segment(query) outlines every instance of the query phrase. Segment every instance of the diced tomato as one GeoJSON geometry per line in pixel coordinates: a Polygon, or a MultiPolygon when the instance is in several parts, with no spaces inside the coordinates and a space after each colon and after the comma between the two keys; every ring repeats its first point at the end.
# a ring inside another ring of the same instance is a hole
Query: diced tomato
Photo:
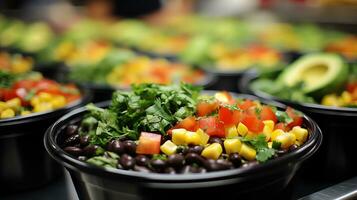
{"type": "Polygon", "coordinates": [[[139,138],[139,141],[136,149],[136,153],[139,154],[159,154],[160,152],[161,135],[153,133],[143,132],[141,132],[141,134],[139,138]]]}
{"type": "Polygon", "coordinates": [[[27,90],[30,90],[35,86],[36,82],[32,80],[19,80],[21,81],[16,81],[18,82],[14,83],[13,87],[14,89],[23,88],[27,90]]]}
{"type": "Polygon", "coordinates": [[[8,101],[9,100],[17,97],[15,90],[11,89],[3,89],[2,93],[2,97],[4,101],[8,101]]]}
{"type": "Polygon", "coordinates": [[[197,115],[201,117],[210,114],[215,111],[218,107],[218,102],[199,102],[197,105],[197,115]]]}
{"type": "Polygon", "coordinates": [[[238,124],[240,122],[242,115],[242,113],[238,110],[231,110],[228,108],[222,106],[219,110],[218,114],[219,118],[219,119],[225,126],[229,125],[238,124]]]}
{"type": "Polygon", "coordinates": [[[248,99],[246,100],[245,101],[241,103],[237,103],[239,104],[237,105],[240,109],[245,110],[249,109],[251,107],[255,106],[254,102],[248,99]]]}
{"type": "Polygon", "coordinates": [[[256,115],[246,114],[248,115],[245,115],[242,121],[242,122],[246,127],[247,125],[248,130],[249,130],[255,133],[260,133],[262,132],[264,127],[264,123],[260,120],[258,118],[256,115]]]}
{"type": "Polygon", "coordinates": [[[293,108],[289,107],[286,109],[286,113],[289,114],[287,115],[293,119],[293,122],[289,123],[288,126],[289,128],[293,128],[295,126],[301,126],[303,122],[303,120],[302,116],[298,115],[300,114],[296,112],[293,108]]]}
{"type": "Polygon", "coordinates": [[[265,120],[270,120],[274,121],[275,124],[278,120],[275,114],[272,109],[273,108],[271,108],[268,106],[263,106],[261,111],[260,114],[260,119],[264,121],[265,120]]]}
{"type": "Polygon", "coordinates": [[[44,92],[46,92],[52,94],[61,94],[61,90],[60,89],[59,84],[52,80],[44,79],[39,81],[38,81],[35,86],[37,91],[37,93],[44,92]]]}
{"type": "Polygon", "coordinates": [[[196,121],[195,117],[191,117],[193,116],[189,117],[188,117],[179,122],[175,127],[178,128],[183,128],[190,131],[196,131],[198,129],[198,125],[196,121]]]}
{"type": "Polygon", "coordinates": [[[279,129],[283,130],[284,131],[289,131],[289,129],[284,123],[280,122],[281,123],[277,123],[274,128],[274,130],[279,129]]]}
{"type": "Polygon", "coordinates": [[[355,90],[357,90],[357,82],[350,82],[352,83],[348,83],[346,87],[347,91],[350,93],[354,93],[355,90]]]}
{"type": "Polygon", "coordinates": [[[213,136],[221,137],[225,137],[225,130],[222,122],[216,117],[211,116],[209,117],[199,119],[198,123],[200,128],[205,131],[208,135],[213,136]]]}

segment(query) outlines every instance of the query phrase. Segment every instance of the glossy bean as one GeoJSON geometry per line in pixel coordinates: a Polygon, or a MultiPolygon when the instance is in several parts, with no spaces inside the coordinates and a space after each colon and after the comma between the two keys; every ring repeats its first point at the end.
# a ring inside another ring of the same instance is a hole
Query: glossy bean
{"type": "Polygon", "coordinates": [[[202,152],[204,148],[201,146],[198,145],[194,146],[188,148],[188,153],[192,153],[201,154],[201,152],[202,152]]]}
{"type": "Polygon", "coordinates": [[[174,168],[172,167],[168,167],[164,169],[164,173],[169,174],[176,174],[176,172],[174,168]]]}
{"type": "Polygon", "coordinates": [[[77,132],[78,128],[78,126],[76,125],[70,125],[68,126],[67,126],[66,130],[66,134],[67,136],[71,136],[75,134],[77,134],[78,130],[77,132]]]}
{"type": "Polygon", "coordinates": [[[132,169],[135,165],[135,159],[131,156],[127,154],[123,154],[120,158],[120,161],[119,161],[121,165],[124,169],[132,169]]]}
{"type": "Polygon", "coordinates": [[[222,145],[223,148],[223,140],[217,137],[212,137],[209,139],[209,143],[218,143],[222,145]]]}
{"type": "Polygon", "coordinates": [[[84,155],[88,156],[89,157],[100,153],[97,151],[101,151],[101,147],[100,147],[97,145],[89,145],[83,148],[84,155]]]}
{"type": "Polygon", "coordinates": [[[295,150],[299,147],[295,144],[291,146],[290,145],[289,150],[290,152],[295,150]]]}
{"type": "Polygon", "coordinates": [[[65,138],[64,145],[67,146],[72,146],[78,144],[79,144],[80,140],[80,136],[78,134],[74,134],[76,135],[73,135],[69,137],[66,139],[65,138]]]}
{"type": "Polygon", "coordinates": [[[84,147],[88,145],[90,140],[89,135],[83,135],[85,136],[80,136],[80,144],[83,148],[84,147]]]}
{"type": "Polygon", "coordinates": [[[136,143],[133,141],[129,140],[125,140],[124,142],[123,140],[123,144],[122,142],[125,152],[131,155],[135,155],[136,151],[136,143]]]}
{"type": "Polygon", "coordinates": [[[120,155],[124,153],[125,151],[125,150],[124,146],[122,142],[118,140],[113,140],[109,143],[108,148],[108,150],[112,152],[116,153],[120,155]]]}
{"type": "Polygon", "coordinates": [[[154,159],[150,161],[151,166],[155,169],[160,170],[165,168],[166,166],[166,162],[164,160],[158,159],[154,159]]]}
{"type": "Polygon", "coordinates": [[[179,168],[179,167],[183,166],[184,162],[184,156],[180,154],[174,154],[169,156],[168,155],[167,164],[170,166],[175,168],[179,168]]]}
{"type": "Polygon", "coordinates": [[[185,160],[187,164],[195,164],[193,163],[200,165],[202,165],[205,161],[205,160],[201,155],[194,153],[189,153],[185,156],[185,160]]]}
{"type": "Polygon", "coordinates": [[[79,156],[83,154],[83,150],[80,148],[72,146],[68,146],[64,148],[64,151],[74,156],[79,156]]]}
{"type": "Polygon", "coordinates": [[[148,165],[150,160],[147,156],[143,155],[138,155],[135,157],[136,163],[137,165],[142,166],[146,166],[148,165]]]}
{"type": "Polygon", "coordinates": [[[233,168],[233,166],[232,162],[229,161],[224,159],[219,159],[215,161],[217,162],[216,163],[220,166],[220,170],[224,170],[233,168]]]}
{"type": "Polygon", "coordinates": [[[148,173],[152,171],[148,168],[144,166],[140,166],[136,165],[134,167],[134,171],[143,172],[148,173]]]}
{"type": "Polygon", "coordinates": [[[235,167],[238,167],[242,165],[242,160],[241,156],[237,153],[231,153],[228,158],[233,164],[235,167]]]}

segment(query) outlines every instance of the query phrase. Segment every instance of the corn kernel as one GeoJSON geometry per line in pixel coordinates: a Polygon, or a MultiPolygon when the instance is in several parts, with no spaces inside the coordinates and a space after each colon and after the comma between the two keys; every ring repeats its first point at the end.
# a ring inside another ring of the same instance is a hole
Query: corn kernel
{"type": "Polygon", "coordinates": [[[15,115],[14,109],[13,111],[11,108],[8,108],[6,109],[5,110],[1,112],[1,114],[0,118],[5,119],[3,118],[8,118],[16,116],[15,115]]]}
{"type": "Polygon", "coordinates": [[[217,160],[220,156],[221,155],[223,150],[221,145],[218,143],[214,143],[212,144],[211,144],[204,149],[201,154],[204,157],[208,159],[213,159],[217,160]]]}
{"type": "Polygon", "coordinates": [[[345,104],[348,104],[352,102],[352,97],[350,93],[346,91],[344,91],[341,95],[342,102],[345,104]]]}
{"type": "Polygon", "coordinates": [[[173,129],[172,132],[172,142],[176,144],[176,145],[180,145],[185,144],[186,136],[186,132],[188,132],[184,129],[173,129]]]}
{"type": "Polygon", "coordinates": [[[226,139],[224,142],[224,146],[227,154],[235,153],[239,153],[240,149],[242,144],[240,140],[236,138],[232,139],[226,139]]]}
{"type": "Polygon", "coordinates": [[[53,99],[53,95],[49,93],[44,92],[40,92],[38,95],[39,98],[41,102],[48,102],[52,100],[53,99]]]}
{"type": "Polygon", "coordinates": [[[66,105],[66,101],[65,97],[60,95],[56,95],[51,101],[51,103],[54,109],[60,108],[65,106],[66,105]]]}
{"type": "Polygon", "coordinates": [[[268,147],[271,148],[272,148],[272,142],[268,142],[268,147]]]}
{"type": "Polygon", "coordinates": [[[37,96],[33,96],[35,97],[31,98],[30,103],[34,108],[35,106],[40,104],[41,103],[39,97],[37,96]]]}
{"type": "Polygon", "coordinates": [[[195,132],[187,131],[185,135],[185,144],[199,145],[201,143],[201,139],[199,134],[195,132]]]}
{"type": "Polygon", "coordinates": [[[307,139],[308,135],[308,130],[304,128],[299,127],[301,126],[297,126],[293,128],[290,132],[295,135],[296,139],[300,144],[304,143],[307,139]]]}
{"type": "Polygon", "coordinates": [[[237,127],[238,134],[242,136],[244,136],[248,133],[248,129],[244,124],[240,122],[237,127]]]}
{"type": "Polygon", "coordinates": [[[21,115],[23,116],[31,114],[31,112],[27,110],[23,110],[22,112],[21,110],[21,115]]]}
{"type": "Polygon", "coordinates": [[[274,121],[270,120],[266,120],[262,122],[264,123],[263,133],[266,137],[266,141],[269,141],[271,137],[272,131],[273,133],[274,125],[274,121]]]}
{"type": "Polygon", "coordinates": [[[275,125],[274,121],[270,120],[264,120],[263,122],[265,126],[266,126],[272,130],[273,130],[275,125]]]}
{"type": "Polygon", "coordinates": [[[177,145],[172,142],[173,141],[167,140],[164,144],[160,146],[160,150],[167,155],[171,155],[175,153],[176,153],[177,147],[177,145]]]}
{"type": "Polygon", "coordinates": [[[249,161],[255,160],[256,156],[256,150],[252,148],[246,144],[242,143],[241,148],[239,152],[240,155],[244,158],[249,161]]]}
{"type": "Polygon", "coordinates": [[[226,133],[227,133],[226,137],[229,138],[237,137],[238,136],[238,132],[236,126],[232,125],[234,126],[231,126],[227,128],[226,129],[226,133]]]}
{"type": "Polygon", "coordinates": [[[8,106],[5,102],[4,102],[0,101],[0,112],[1,112],[9,107],[8,106]]]}
{"type": "Polygon", "coordinates": [[[205,145],[206,145],[209,140],[209,135],[205,133],[202,129],[199,129],[195,132],[199,135],[200,139],[200,145],[204,146],[205,145]]]}
{"type": "Polygon", "coordinates": [[[274,141],[281,143],[281,148],[286,149],[287,149],[294,144],[295,144],[295,142],[296,138],[294,134],[288,133],[284,133],[284,134],[277,136],[275,140],[274,141]]]}
{"type": "Polygon", "coordinates": [[[15,110],[18,110],[21,106],[21,102],[20,98],[13,98],[13,99],[6,101],[7,106],[15,110]]]}
{"type": "Polygon", "coordinates": [[[280,135],[284,134],[285,132],[284,131],[280,129],[277,129],[273,131],[271,135],[271,139],[272,141],[277,139],[276,138],[280,135]]]}
{"type": "Polygon", "coordinates": [[[331,106],[338,106],[340,104],[338,99],[336,95],[335,94],[331,94],[329,95],[325,95],[322,100],[321,103],[322,105],[331,106]]]}
{"type": "Polygon", "coordinates": [[[41,112],[48,111],[53,109],[52,105],[49,103],[41,103],[39,104],[34,106],[34,112],[41,112]]]}

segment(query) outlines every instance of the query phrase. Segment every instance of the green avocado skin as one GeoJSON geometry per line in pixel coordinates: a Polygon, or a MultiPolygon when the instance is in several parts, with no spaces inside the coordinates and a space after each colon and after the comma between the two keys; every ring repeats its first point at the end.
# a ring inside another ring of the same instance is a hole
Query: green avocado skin
{"type": "MultiPolygon", "coordinates": [[[[344,62],[343,63],[342,57],[339,56],[334,54],[328,55],[330,54],[323,54],[320,57],[317,53],[316,58],[317,59],[324,59],[324,57],[330,56],[334,56],[338,58],[339,59],[341,59],[343,64],[341,65],[335,66],[340,68],[334,78],[324,85],[312,91],[309,91],[303,92],[307,95],[312,97],[317,100],[321,99],[324,95],[331,93],[337,93],[342,90],[344,85],[347,81],[348,79],[349,69],[348,65],[344,62]]],[[[288,76],[297,76],[297,74],[290,74],[292,66],[293,67],[297,67],[292,64],[292,65],[288,66],[277,78],[276,80],[278,84],[286,85],[284,81],[285,77],[288,76]]],[[[304,57],[300,58],[298,59],[304,59],[304,57]]]]}

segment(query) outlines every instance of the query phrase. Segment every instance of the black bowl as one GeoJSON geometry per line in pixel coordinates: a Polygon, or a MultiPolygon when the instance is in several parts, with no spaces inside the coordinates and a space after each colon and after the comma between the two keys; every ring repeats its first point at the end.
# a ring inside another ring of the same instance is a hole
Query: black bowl
{"type": "MultiPolygon", "coordinates": [[[[146,173],[114,169],[108,169],[99,167],[80,161],[63,151],[61,147],[65,127],[70,124],[79,122],[87,112],[86,108],[80,108],[66,115],[60,119],[52,126],[47,131],[44,140],[45,146],[49,154],[58,162],[65,166],[70,174],[80,199],[93,199],[97,200],[108,199],[188,199],[192,199],[198,196],[202,199],[216,199],[222,197],[225,193],[231,199],[257,199],[275,197],[273,198],[284,199],[281,192],[286,188],[288,184],[303,161],[316,152],[322,141],[322,134],[316,123],[306,116],[304,116],[304,124],[311,134],[307,142],[300,148],[295,151],[265,163],[248,167],[216,172],[212,172],[201,174],[167,175],[167,174],[146,173]]],[[[244,95],[239,95],[238,97],[257,99],[255,97],[244,95]]],[[[109,106],[109,101],[99,106],[104,107],[109,106]]],[[[269,100],[268,103],[276,105],[277,104],[269,100]]]]}
{"type": "Polygon", "coordinates": [[[305,178],[318,179],[337,182],[353,176],[357,175],[357,158],[355,154],[355,142],[357,139],[355,123],[357,122],[357,108],[347,108],[343,107],[339,108],[335,107],[325,106],[317,104],[295,102],[278,98],[261,91],[254,91],[250,86],[251,83],[259,77],[255,76],[245,76],[239,83],[238,87],[245,93],[252,94],[264,99],[278,101],[302,111],[308,115],[318,123],[324,135],[324,140],[319,151],[305,166],[309,168],[303,171],[305,178]]]}
{"type": "Polygon", "coordinates": [[[59,165],[52,161],[46,152],[42,142],[44,134],[47,128],[59,118],[73,109],[80,107],[89,102],[90,96],[87,90],[82,90],[83,95],[81,99],[66,106],[66,107],[52,111],[36,113],[26,116],[21,116],[0,120],[0,175],[0,184],[1,186],[0,193],[7,193],[35,188],[44,185],[60,175],[62,171],[59,165]]]}

